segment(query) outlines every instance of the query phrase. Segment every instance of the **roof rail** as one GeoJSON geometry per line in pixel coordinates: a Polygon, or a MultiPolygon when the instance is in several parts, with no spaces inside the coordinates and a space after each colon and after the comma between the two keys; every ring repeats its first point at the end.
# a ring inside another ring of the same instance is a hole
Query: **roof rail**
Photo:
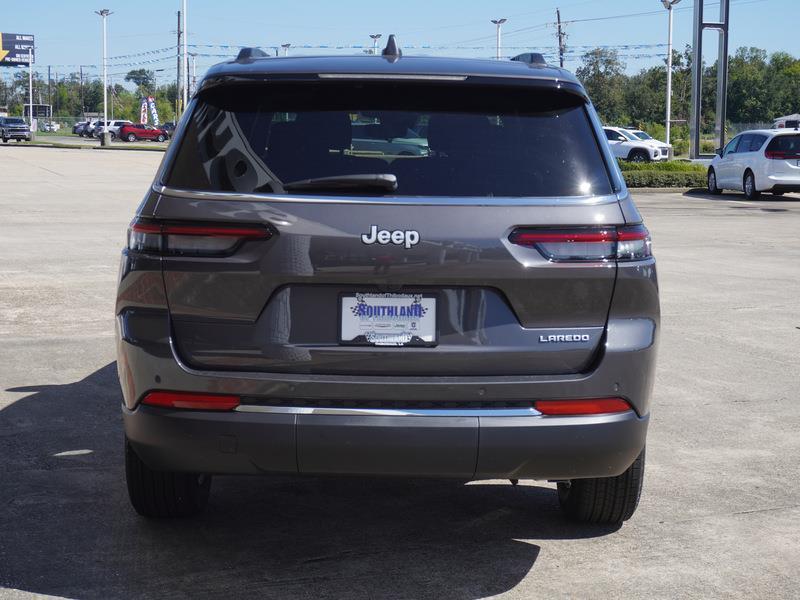
{"type": "Polygon", "coordinates": [[[522,62],[526,63],[530,65],[541,66],[546,66],[547,62],[546,61],[541,53],[533,52],[523,53],[513,57],[509,60],[515,61],[522,62]]]}
{"type": "Polygon", "coordinates": [[[265,58],[269,56],[269,55],[259,48],[255,47],[244,47],[240,49],[240,50],[235,60],[238,63],[242,63],[250,61],[256,58],[265,58]]]}

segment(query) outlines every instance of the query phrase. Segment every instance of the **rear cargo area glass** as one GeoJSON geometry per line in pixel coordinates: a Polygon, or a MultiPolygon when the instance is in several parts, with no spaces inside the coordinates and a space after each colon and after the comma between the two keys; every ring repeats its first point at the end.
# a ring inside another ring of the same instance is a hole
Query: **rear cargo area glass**
{"type": "MultiPolygon", "coordinates": [[[[164,184],[171,187],[193,190],[250,193],[284,193],[283,184],[307,179],[362,174],[393,174],[397,179],[397,190],[390,195],[411,196],[545,197],[602,195],[612,193],[609,177],[582,98],[563,90],[535,88],[396,82],[335,83],[276,83],[225,85],[205,90],[197,99],[164,184]]],[[[329,190],[302,193],[332,195],[329,190]]],[[[387,193],[372,189],[357,193],[387,193]]]]}

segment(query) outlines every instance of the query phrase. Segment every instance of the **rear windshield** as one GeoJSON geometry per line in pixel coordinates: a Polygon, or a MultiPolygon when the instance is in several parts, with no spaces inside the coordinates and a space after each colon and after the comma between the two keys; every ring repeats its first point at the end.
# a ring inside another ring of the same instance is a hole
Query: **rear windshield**
{"type": "Polygon", "coordinates": [[[782,153],[794,155],[800,155],[800,135],[780,135],[773,138],[766,149],[769,151],[782,152],[782,153]]]}
{"type": "Polygon", "coordinates": [[[582,100],[574,95],[552,90],[518,88],[494,89],[475,87],[386,83],[310,84],[235,85],[206,90],[196,103],[165,184],[173,187],[197,190],[282,193],[281,184],[315,178],[364,174],[393,174],[398,181],[394,196],[573,196],[611,193],[609,176],[582,100]]]}

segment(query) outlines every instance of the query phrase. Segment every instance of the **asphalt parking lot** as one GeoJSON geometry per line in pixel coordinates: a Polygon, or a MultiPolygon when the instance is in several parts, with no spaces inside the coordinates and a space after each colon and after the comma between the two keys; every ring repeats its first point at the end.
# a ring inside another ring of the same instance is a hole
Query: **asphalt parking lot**
{"type": "Polygon", "coordinates": [[[561,518],[551,484],[523,480],[516,489],[506,481],[463,482],[377,479],[216,477],[208,513],[196,521],[152,522],[137,517],[129,506],[123,477],[122,431],[113,347],[113,308],[118,252],[128,223],[162,155],[154,152],[94,152],[0,146],[0,577],[0,599],[50,595],[84,598],[151,597],[398,598],[664,598],[797,598],[800,555],[800,195],[769,196],[752,203],[740,195],[643,194],[636,199],[653,234],[662,291],[663,326],[644,492],[638,513],[620,529],[576,525],[561,518]]]}

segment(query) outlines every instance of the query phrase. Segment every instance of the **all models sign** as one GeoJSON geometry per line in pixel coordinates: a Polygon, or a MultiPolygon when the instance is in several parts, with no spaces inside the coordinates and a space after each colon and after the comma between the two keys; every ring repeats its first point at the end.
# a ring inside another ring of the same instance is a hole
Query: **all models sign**
{"type": "Polygon", "coordinates": [[[29,61],[29,50],[31,51],[35,63],[34,42],[34,36],[26,34],[0,33],[0,66],[5,66],[28,65],[29,61]]]}

